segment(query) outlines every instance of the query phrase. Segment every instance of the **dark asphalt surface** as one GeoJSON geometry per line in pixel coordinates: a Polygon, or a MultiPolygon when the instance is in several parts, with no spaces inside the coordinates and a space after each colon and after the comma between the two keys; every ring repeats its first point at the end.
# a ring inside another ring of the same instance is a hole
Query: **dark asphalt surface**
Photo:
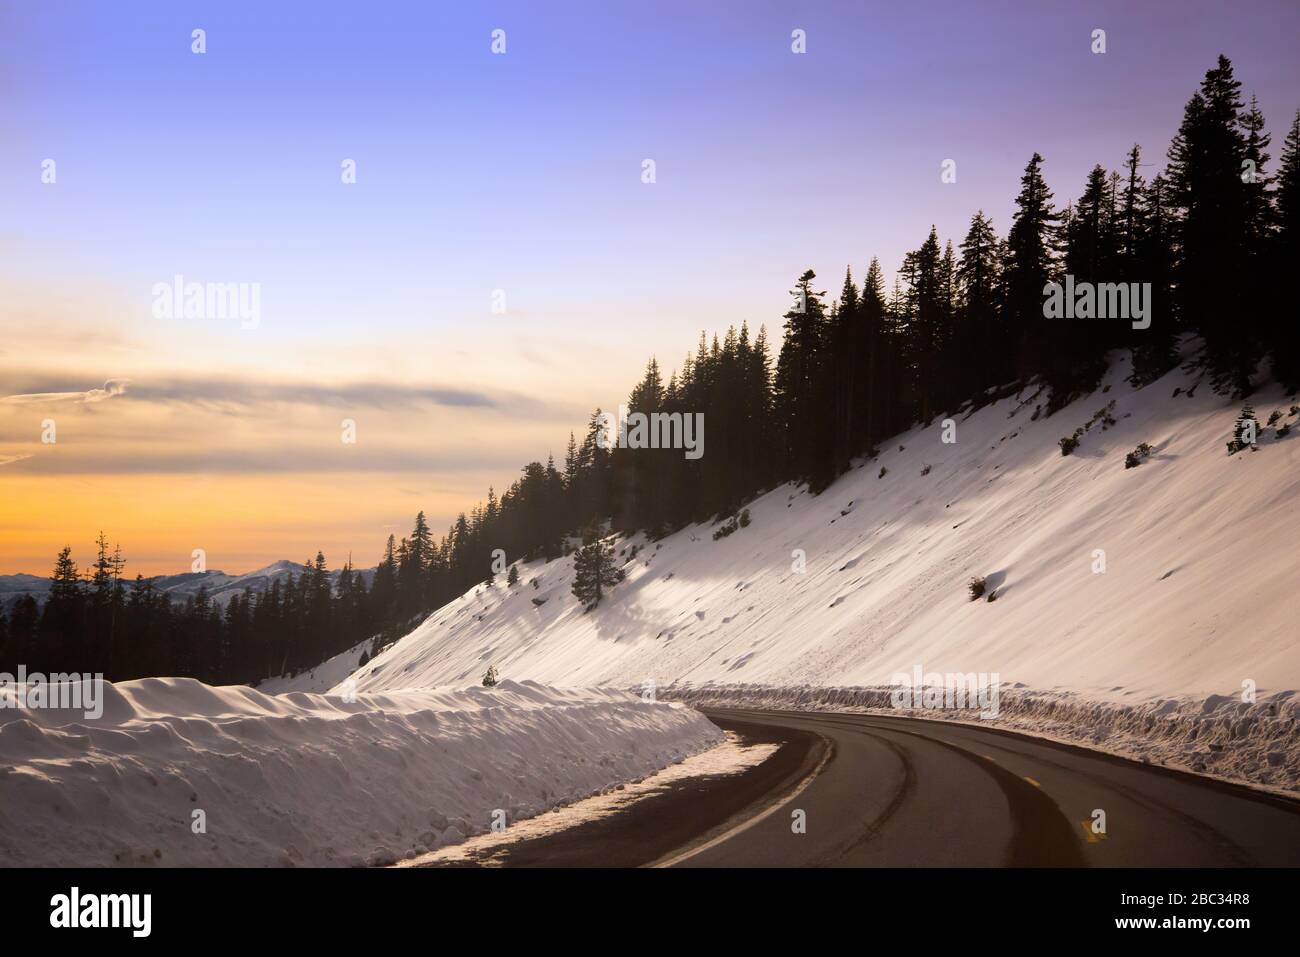
{"type": "Polygon", "coordinates": [[[717,724],[749,740],[778,742],[780,749],[760,765],[737,776],[695,779],[661,796],[649,798],[614,817],[495,851],[491,863],[509,866],[860,867],[961,866],[1157,867],[1300,866],[1300,802],[1076,748],[985,728],[857,713],[705,711],[717,724]],[[1097,809],[1105,813],[1105,834],[1096,834],[1091,826],[1097,809]],[[801,834],[792,826],[800,815],[806,828],[801,834]]]}

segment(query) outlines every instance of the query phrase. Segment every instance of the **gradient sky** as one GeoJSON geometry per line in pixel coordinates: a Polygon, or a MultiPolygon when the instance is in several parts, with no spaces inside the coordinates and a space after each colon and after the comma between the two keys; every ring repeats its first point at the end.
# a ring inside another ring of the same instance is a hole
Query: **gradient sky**
{"type": "Polygon", "coordinates": [[[1300,4],[1287,3],[727,3],[446,5],[427,3],[3,3],[0,21],[0,572],[46,572],[64,542],[85,562],[99,528],[121,543],[133,574],[185,570],[196,547],[229,572],[315,553],[373,564],[389,531],[404,532],[419,507],[441,528],[532,459],[558,455],[592,409],[623,400],[650,354],[675,369],[700,332],[747,320],[777,335],[794,277],[811,266],[829,291],[877,254],[889,275],[934,225],[957,242],[978,207],[1005,233],[1021,169],[1037,149],[1059,203],[1077,194],[1094,162],[1116,169],[1136,141],[1156,172],[1188,96],[1221,51],[1259,100],[1278,148],[1300,99],[1300,4]],[[234,320],[154,319],[151,288],[179,273],[192,281],[261,283],[261,323],[252,330],[234,320]],[[357,420],[357,444],[340,442],[341,419],[357,420]],[[490,53],[490,32],[506,30],[507,54],[490,53]],[[792,29],[807,31],[807,54],[790,52],[792,29]],[[1107,30],[1107,53],[1090,52],[1092,29],[1107,30]],[[207,53],[191,53],[191,30],[207,30],[207,53]],[[340,183],[342,160],[356,160],[357,184],[340,183]],[[57,443],[41,444],[41,420],[56,420],[57,443]],[[956,160],[957,183],[940,183],[940,163],[956,160]],[[57,184],[41,183],[42,160],[56,160],[57,184]],[[644,158],[656,160],[657,183],[640,182],[644,158]],[[506,291],[507,314],[491,312],[494,289],[506,291]]]}

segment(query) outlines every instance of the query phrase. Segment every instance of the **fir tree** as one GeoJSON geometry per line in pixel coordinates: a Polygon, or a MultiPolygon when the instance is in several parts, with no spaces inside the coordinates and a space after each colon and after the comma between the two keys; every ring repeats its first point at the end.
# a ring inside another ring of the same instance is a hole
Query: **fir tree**
{"type": "Polygon", "coordinates": [[[591,534],[588,542],[576,553],[574,561],[574,579],[571,588],[573,594],[590,610],[598,605],[605,591],[623,580],[624,572],[615,566],[613,548],[602,539],[591,534]]]}

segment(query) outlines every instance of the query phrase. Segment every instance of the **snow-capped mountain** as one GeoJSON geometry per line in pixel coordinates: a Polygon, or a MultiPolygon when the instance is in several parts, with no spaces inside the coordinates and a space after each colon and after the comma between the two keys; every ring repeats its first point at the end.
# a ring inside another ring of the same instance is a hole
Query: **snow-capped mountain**
{"type": "MultiPolygon", "coordinates": [[[[263,593],[276,578],[283,579],[292,573],[296,577],[307,568],[302,563],[286,560],[279,560],[261,568],[246,573],[233,575],[217,570],[154,576],[149,578],[155,589],[170,595],[174,600],[181,601],[196,594],[200,588],[206,585],[209,596],[217,605],[224,606],[234,594],[242,594],[246,588],[255,593],[263,593]]],[[[0,608],[7,609],[24,594],[32,595],[42,604],[50,587],[50,579],[25,573],[0,576],[0,608]]],[[[374,569],[355,571],[369,586],[374,573],[374,569]]],[[[329,572],[331,580],[337,579],[338,569],[329,572]]]]}

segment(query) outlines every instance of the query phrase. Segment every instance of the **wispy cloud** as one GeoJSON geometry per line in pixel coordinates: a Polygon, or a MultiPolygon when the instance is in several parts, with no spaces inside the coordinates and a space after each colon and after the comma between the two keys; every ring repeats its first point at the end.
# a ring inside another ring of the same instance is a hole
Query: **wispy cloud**
{"type": "Polygon", "coordinates": [[[365,408],[399,411],[433,407],[506,412],[525,418],[545,417],[557,411],[533,396],[500,390],[491,391],[446,385],[370,380],[353,381],[305,380],[270,381],[238,376],[170,374],[108,379],[102,388],[79,392],[66,390],[67,375],[37,374],[20,383],[21,393],[0,398],[0,403],[12,405],[71,402],[89,404],[124,395],[133,403],[191,404],[219,411],[241,412],[247,408],[277,404],[320,406],[344,409],[365,408]]]}
{"type": "Polygon", "coordinates": [[[56,455],[0,455],[0,466],[31,458],[31,462],[14,470],[33,475],[235,475],[359,473],[417,474],[424,476],[441,476],[488,471],[509,474],[518,466],[519,454],[511,449],[488,449],[479,447],[409,448],[383,447],[368,445],[327,447],[288,445],[258,448],[211,448],[176,451],[146,447],[131,449],[128,455],[115,450],[71,446],[56,455]]]}
{"type": "Polygon", "coordinates": [[[98,403],[126,393],[131,380],[123,378],[113,378],[105,381],[103,387],[82,391],[36,391],[6,396],[0,399],[0,403],[13,404],[45,404],[70,402],[84,404],[98,403]]]}

